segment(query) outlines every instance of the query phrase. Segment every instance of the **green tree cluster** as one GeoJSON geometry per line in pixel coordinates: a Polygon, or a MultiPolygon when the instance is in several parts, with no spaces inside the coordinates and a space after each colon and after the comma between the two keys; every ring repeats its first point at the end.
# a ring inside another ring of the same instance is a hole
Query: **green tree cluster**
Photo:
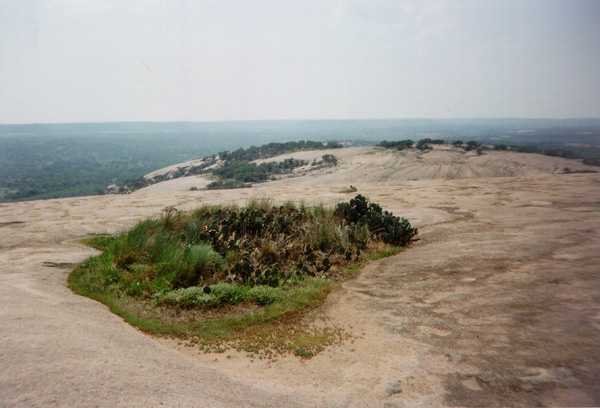
{"type": "Polygon", "coordinates": [[[414,141],[409,139],[405,139],[407,140],[393,141],[389,141],[383,140],[385,141],[380,142],[378,146],[385,147],[383,148],[401,150],[412,148],[414,144],[414,141]]]}

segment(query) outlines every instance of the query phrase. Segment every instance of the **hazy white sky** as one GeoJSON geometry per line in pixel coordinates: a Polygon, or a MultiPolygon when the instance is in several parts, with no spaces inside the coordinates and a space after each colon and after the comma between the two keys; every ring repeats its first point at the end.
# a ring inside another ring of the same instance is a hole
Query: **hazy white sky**
{"type": "Polygon", "coordinates": [[[205,121],[265,119],[543,117],[600,117],[600,0],[559,0],[421,0],[257,0],[0,0],[0,123],[96,122],[113,121],[205,121]]]}

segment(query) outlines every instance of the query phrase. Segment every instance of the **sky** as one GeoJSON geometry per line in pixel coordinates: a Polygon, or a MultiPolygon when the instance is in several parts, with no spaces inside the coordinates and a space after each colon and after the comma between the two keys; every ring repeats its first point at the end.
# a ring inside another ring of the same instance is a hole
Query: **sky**
{"type": "Polygon", "coordinates": [[[0,0],[0,123],[47,123],[137,121],[205,121],[315,119],[441,118],[549,118],[600,117],[600,0],[583,0],[221,0],[0,0]]]}

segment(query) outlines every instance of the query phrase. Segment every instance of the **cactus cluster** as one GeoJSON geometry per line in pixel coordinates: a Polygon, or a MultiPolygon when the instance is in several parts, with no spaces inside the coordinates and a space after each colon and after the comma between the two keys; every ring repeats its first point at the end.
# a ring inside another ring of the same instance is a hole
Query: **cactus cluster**
{"type": "Polygon", "coordinates": [[[273,287],[279,286],[282,276],[279,264],[276,264],[270,268],[263,269],[259,266],[254,266],[249,258],[245,257],[242,261],[235,264],[230,270],[227,279],[232,283],[240,283],[249,285],[252,287],[260,285],[265,285],[273,287]]]}
{"type": "Polygon", "coordinates": [[[407,245],[418,233],[418,229],[411,226],[408,220],[402,217],[394,216],[391,212],[385,211],[376,203],[371,203],[368,198],[359,194],[348,203],[339,203],[336,209],[335,214],[350,224],[359,225],[365,225],[373,236],[380,239],[384,242],[394,245],[401,246],[407,245]]]}
{"type": "MultiPolygon", "coordinates": [[[[262,208],[246,208],[242,209],[232,208],[221,208],[207,209],[197,214],[198,219],[207,222],[208,231],[215,230],[210,237],[211,240],[226,240],[234,234],[239,236],[246,235],[253,235],[262,237],[279,234],[291,234],[294,227],[308,218],[308,214],[302,212],[295,208],[287,208],[281,206],[270,209],[262,208]]],[[[203,234],[198,235],[197,239],[207,239],[206,230],[202,230],[203,234]]]]}

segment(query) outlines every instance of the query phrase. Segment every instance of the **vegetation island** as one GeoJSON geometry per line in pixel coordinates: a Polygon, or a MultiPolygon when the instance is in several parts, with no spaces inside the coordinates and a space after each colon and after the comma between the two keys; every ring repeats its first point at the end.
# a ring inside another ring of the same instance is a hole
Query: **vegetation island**
{"type": "Polygon", "coordinates": [[[133,228],[117,236],[99,236],[87,239],[84,243],[103,251],[79,265],[69,276],[69,285],[77,293],[101,301],[130,323],[149,333],[179,337],[208,351],[222,351],[232,348],[273,358],[282,353],[293,353],[302,357],[310,357],[328,345],[340,340],[343,333],[332,328],[318,329],[309,324],[308,316],[316,310],[336,283],[352,277],[364,262],[398,253],[411,242],[418,232],[407,220],[394,215],[362,195],[331,209],[323,206],[309,207],[288,202],[280,206],[274,206],[268,201],[254,201],[245,207],[229,206],[204,206],[192,212],[167,211],[163,216],[142,221],[133,228]]]}

